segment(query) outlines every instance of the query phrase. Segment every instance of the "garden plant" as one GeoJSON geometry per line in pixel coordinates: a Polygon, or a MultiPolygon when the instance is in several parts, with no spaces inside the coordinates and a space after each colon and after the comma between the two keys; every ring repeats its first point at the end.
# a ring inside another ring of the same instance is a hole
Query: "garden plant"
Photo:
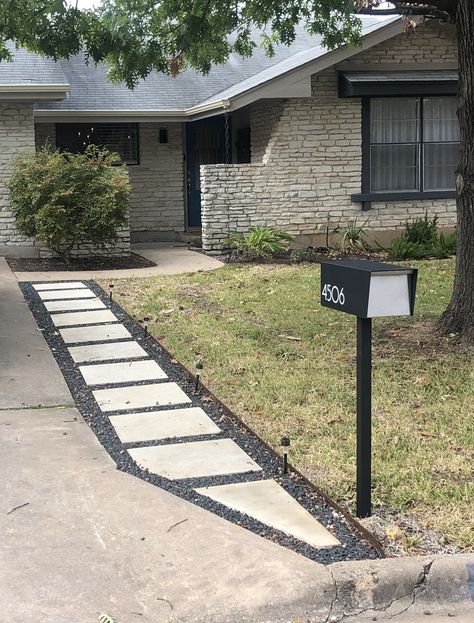
{"type": "Polygon", "coordinates": [[[16,161],[10,184],[11,204],[18,231],[27,236],[35,238],[69,263],[73,250],[78,243],[86,242],[100,248],[113,244],[117,239],[118,230],[127,223],[129,194],[131,189],[127,171],[124,166],[114,166],[118,156],[102,148],[92,145],[87,147],[83,154],[74,154],[67,152],[53,151],[47,146],[36,152],[23,155],[16,161]]]}

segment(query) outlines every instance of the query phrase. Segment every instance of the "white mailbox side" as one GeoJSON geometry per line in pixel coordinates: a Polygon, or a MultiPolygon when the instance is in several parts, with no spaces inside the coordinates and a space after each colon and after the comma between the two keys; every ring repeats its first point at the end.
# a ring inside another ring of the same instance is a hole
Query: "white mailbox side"
{"type": "Polygon", "coordinates": [[[411,276],[414,272],[411,270],[376,272],[371,273],[367,314],[367,318],[395,316],[406,316],[411,314],[411,276]]]}

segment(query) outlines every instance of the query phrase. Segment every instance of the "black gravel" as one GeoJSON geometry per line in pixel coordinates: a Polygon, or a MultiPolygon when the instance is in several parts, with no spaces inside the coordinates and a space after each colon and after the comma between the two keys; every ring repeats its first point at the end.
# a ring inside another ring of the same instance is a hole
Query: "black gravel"
{"type": "Polygon", "coordinates": [[[38,272],[61,271],[103,270],[146,268],[156,266],[156,264],[150,260],[134,253],[130,253],[119,256],[108,257],[106,256],[92,256],[72,258],[69,265],[63,259],[58,257],[46,258],[7,258],[7,262],[13,272],[38,272]]]}
{"type": "MultiPolygon", "coordinates": [[[[120,414],[111,412],[102,413],[93,397],[91,388],[87,386],[36,291],[30,282],[22,282],[20,286],[37,323],[56,359],[82,416],[115,462],[118,469],[166,490],[268,539],[321,563],[326,564],[344,560],[375,559],[381,555],[375,546],[366,539],[353,522],[321,496],[314,488],[297,473],[283,474],[281,458],[268,447],[234,415],[213,398],[202,385],[196,393],[194,386],[194,378],[159,344],[150,336],[145,336],[143,328],[114,302],[109,302],[109,296],[94,281],[84,281],[86,285],[107,305],[151,358],[155,360],[169,377],[162,382],[175,381],[192,400],[192,406],[201,407],[221,430],[221,434],[128,444],[122,444],[107,416],[120,414]],[[341,542],[341,546],[318,549],[259,522],[195,492],[193,488],[257,480],[273,478],[323,525],[329,528],[341,542]],[[142,469],[132,459],[126,449],[168,443],[181,443],[196,440],[216,439],[231,438],[262,468],[262,472],[187,479],[172,481],[142,469]]],[[[101,389],[131,384],[100,385],[101,389]]],[[[138,411],[154,411],[157,407],[149,407],[138,411]]],[[[168,406],[170,410],[184,406],[168,406]]],[[[133,413],[133,409],[119,413],[133,413]]]]}

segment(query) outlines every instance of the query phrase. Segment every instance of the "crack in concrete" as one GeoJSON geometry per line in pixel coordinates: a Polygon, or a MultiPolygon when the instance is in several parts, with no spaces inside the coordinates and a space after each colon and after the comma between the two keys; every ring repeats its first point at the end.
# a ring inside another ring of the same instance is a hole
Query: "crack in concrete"
{"type": "Polygon", "coordinates": [[[331,570],[327,569],[333,581],[335,591],[335,595],[329,607],[329,611],[327,616],[322,623],[339,623],[354,617],[358,617],[362,614],[373,612],[386,612],[395,604],[400,601],[411,597],[410,603],[403,609],[393,614],[388,615],[390,619],[406,612],[413,606],[418,596],[426,590],[427,578],[435,561],[431,560],[424,564],[422,569],[419,574],[414,586],[410,592],[393,599],[386,605],[379,607],[371,606],[373,607],[363,608],[356,612],[350,613],[343,612],[338,618],[330,619],[337,601],[339,592],[337,583],[331,570]]]}
{"type": "Polygon", "coordinates": [[[10,411],[33,410],[61,409],[75,409],[76,407],[75,403],[67,403],[65,404],[61,404],[47,405],[39,404],[30,406],[26,405],[5,407],[0,407],[0,411],[10,411]]]}
{"type": "Polygon", "coordinates": [[[332,572],[330,568],[326,567],[326,569],[328,572],[330,576],[333,583],[334,589],[334,597],[333,597],[329,606],[328,614],[322,623],[328,623],[332,614],[334,607],[334,606],[338,599],[339,595],[339,591],[337,583],[332,572]]]}

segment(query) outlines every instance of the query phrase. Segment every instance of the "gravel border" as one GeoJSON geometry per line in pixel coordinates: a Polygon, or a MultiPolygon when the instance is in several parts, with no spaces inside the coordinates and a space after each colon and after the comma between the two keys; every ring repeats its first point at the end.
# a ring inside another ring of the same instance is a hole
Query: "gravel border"
{"type": "MultiPolygon", "coordinates": [[[[93,281],[83,281],[107,306],[147,353],[165,372],[169,378],[157,381],[145,381],[140,384],[175,381],[192,400],[192,404],[186,406],[201,407],[221,429],[221,433],[214,435],[198,436],[200,440],[231,438],[255,461],[262,467],[262,472],[224,475],[214,477],[192,478],[172,481],[142,469],[132,459],[127,450],[131,448],[168,443],[180,443],[197,439],[188,437],[163,441],[122,444],[107,416],[120,415],[115,412],[102,413],[91,393],[97,386],[88,387],[78,369],[79,365],[72,360],[65,344],[31,282],[23,282],[19,284],[26,300],[63,374],[80,413],[114,461],[117,468],[174,494],[270,540],[323,564],[328,564],[340,561],[381,558],[381,549],[364,537],[357,523],[336,505],[324,497],[320,492],[298,473],[291,470],[287,476],[282,473],[282,459],[222,404],[202,385],[196,393],[194,386],[194,379],[151,335],[145,336],[143,328],[117,304],[93,281]],[[258,521],[195,492],[193,488],[265,479],[273,478],[323,525],[329,528],[341,542],[340,546],[317,549],[295,538],[271,528],[258,521]]],[[[119,414],[138,412],[155,411],[156,407],[125,410],[119,414]]],[[[108,385],[100,385],[101,389],[131,385],[137,383],[115,383],[108,385]]],[[[184,407],[172,405],[169,410],[184,407]]]]}

